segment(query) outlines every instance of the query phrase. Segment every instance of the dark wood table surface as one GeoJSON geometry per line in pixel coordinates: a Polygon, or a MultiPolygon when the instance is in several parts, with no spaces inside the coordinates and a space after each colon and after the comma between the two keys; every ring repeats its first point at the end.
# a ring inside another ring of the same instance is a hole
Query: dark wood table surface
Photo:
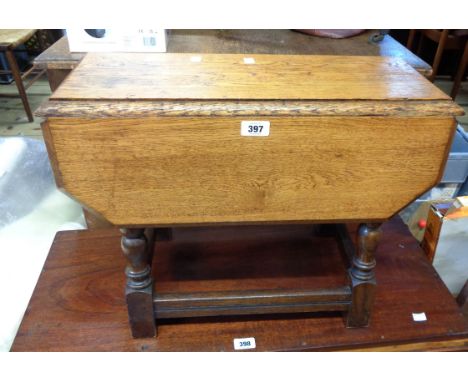
{"type": "MultiPolygon", "coordinates": [[[[312,36],[288,30],[276,30],[170,30],[168,36],[168,52],[175,53],[233,53],[298,54],[333,55],[384,56],[401,57],[413,67],[426,76],[430,75],[432,69],[429,65],[387,34],[381,42],[370,42],[369,37],[377,31],[367,31],[360,35],[344,39],[335,39],[312,36]]],[[[72,69],[80,62],[85,53],[70,53],[67,37],[63,37],[36,58],[34,64],[38,67],[46,69],[72,69]]]]}
{"type": "MultiPolygon", "coordinates": [[[[12,348],[13,351],[233,351],[233,339],[255,337],[258,351],[346,350],[468,350],[468,324],[457,304],[400,219],[396,217],[383,225],[384,236],[376,255],[377,294],[369,328],[345,329],[342,316],[336,313],[322,313],[159,320],[158,338],[136,339],[131,338],[123,292],[125,259],[120,255],[120,235],[116,229],[58,232],[12,348]],[[411,314],[425,312],[428,321],[414,322],[411,314]]],[[[310,225],[296,225],[280,226],[268,225],[260,227],[180,228],[174,230],[173,241],[157,242],[154,264],[155,288],[159,291],[233,290],[247,288],[277,288],[321,286],[332,286],[343,282],[344,268],[335,242],[332,238],[318,235],[310,225]]]]}

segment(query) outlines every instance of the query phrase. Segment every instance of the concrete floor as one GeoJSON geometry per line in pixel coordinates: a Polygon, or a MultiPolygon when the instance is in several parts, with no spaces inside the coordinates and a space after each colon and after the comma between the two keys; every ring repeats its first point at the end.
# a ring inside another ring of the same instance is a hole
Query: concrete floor
{"type": "MultiPolygon", "coordinates": [[[[51,176],[48,180],[52,188],[50,192],[38,198],[38,193],[33,184],[21,183],[22,190],[16,189],[14,193],[6,191],[0,187],[0,200],[11,200],[10,209],[20,201],[12,202],[12,195],[21,191],[24,198],[30,200],[36,200],[35,207],[15,217],[9,216],[10,220],[7,225],[0,222],[0,252],[2,256],[2,269],[6,270],[0,278],[0,299],[3,303],[2,315],[0,323],[0,351],[8,351],[13,340],[41,270],[56,231],[66,229],[84,228],[84,221],[80,206],[57,190],[51,176]],[[13,287],[16,293],[10,293],[13,287]]],[[[28,122],[19,98],[0,98],[0,138],[5,142],[7,137],[25,137],[43,142],[40,126],[41,119],[37,117],[33,123],[28,122]]],[[[44,76],[28,90],[28,95],[31,106],[34,111],[51,93],[47,80],[44,76]]],[[[468,82],[464,82],[456,101],[468,112],[468,82]]],[[[441,78],[436,81],[436,85],[449,94],[452,83],[447,78],[441,78]]],[[[0,92],[16,93],[15,84],[9,85],[0,85],[0,92]]],[[[468,132],[468,115],[458,118],[460,122],[468,132]]],[[[11,211],[4,211],[4,216],[11,215],[11,211]]],[[[4,175],[0,167],[0,182],[4,175]]],[[[31,182],[33,178],[23,177],[31,182]]]]}
{"type": "MultiPolygon", "coordinates": [[[[33,137],[42,139],[42,134],[40,124],[43,119],[35,118],[34,122],[29,123],[23,108],[20,98],[7,98],[0,97],[0,136],[18,136],[33,137]]],[[[27,92],[30,105],[33,111],[37,109],[41,103],[45,101],[50,96],[51,92],[46,76],[44,75],[29,88],[27,92]]],[[[0,93],[17,94],[16,85],[13,83],[9,85],[0,85],[0,93]]]]}

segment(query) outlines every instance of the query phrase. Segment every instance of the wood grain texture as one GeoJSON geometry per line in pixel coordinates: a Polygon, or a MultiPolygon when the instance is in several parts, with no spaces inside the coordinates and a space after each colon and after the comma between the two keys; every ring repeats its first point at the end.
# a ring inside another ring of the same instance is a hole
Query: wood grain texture
{"type": "Polygon", "coordinates": [[[347,349],[341,351],[364,352],[420,352],[424,351],[439,352],[455,352],[462,351],[466,352],[468,348],[468,336],[463,336],[460,338],[456,338],[446,341],[438,341],[436,340],[424,342],[382,346],[375,346],[367,348],[347,349]]]}
{"type": "MultiPolygon", "coordinates": [[[[119,255],[119,234],[118,230],[70,231],[58,233],[18,332],[12,351],[233,351],[233,338],[255,337],[258,351],[343,350],[468,350],[468,326],[455,301],[404,224],[397,218],[383,225],[384,235],[376,253],[377,266],[376,271],[377,280],[375,308],[368,328],[345,329],[342,316],[333,313],[317,314],[290,314],[277,316],[233,317],[206,319],[160,320],[158,338],[136,339],[131,338],[122,286],[125,281],[125,259],[119,255]],[[425,312],[428,320],[424,322],[413,322],[412,312],[425,312]]],[[[267,288],[333,288],[343,283],[345,271],[334,239],[312,236],[312,226],[225,227],[209,228],[176,228],[172,242],[157,242],[154,266],[155,291],[163,293],[178,292],[194,293],[201,290],[222,291],[267,288]]],[[[351,238],[356,232],[351,226],[351,238]]]]}
{"type": "Polygon", "coordinates": [[[366,100],[318,101],[212,101],[72,101],[51,101],[44,103],[34,114],[41,117],[96,118],[119,118],[123,115],[128,118],[163,117],[204,117],[231,116],[258,117],[267,115],[276,116],[361,116],[445,116],[464,115],[464,110],[454,102],[441,100],[431,101],[382,101],[378,102],[366,100]]]}
{"type": "Polygon", "coordinates": [[[53,93],[58,87],[69,74],[71,70],[61,69],[47,69],[47,76],[50,87],[53,93]]]}
{"type": "MultiPolygon", "coordinates": [[[[344,39],[332,39],[306,35],[289,30],[282,29],[264,30],[257,29],[253,30],[223,30],[170,30],[168,37],[168,53],[224,53],[277,54],[309,54],[332,55],[383,56],[402,58],[423,75],[428,76],[432,73],[431,66],[403,46],[387,34],[380,43],[369,43],[369,37],[377,31],[373,30],[360,35],[344,39]]],[[[66,35],[34,59],[34,63],[36,67],[52,69],[74,69],[86,53],[70,53],[66,35]]]]}
{"type": "Polygon", "coordinates": [[[295,100],[402,100],[451,99],[447,95],[433,85],[402,60],[397,58],[365,56],[337,56],[220,54],[134,53],[88,53],[73,72],[66,78],[52,96],[51,100],[107,100],[118,99],[141,100],[187,99],[198,100],[216,99],[295,100]],[[244,58],[255,59],[255,64],[245,64],[244,58]],[[193,62],[193,56],[201,57],[201,62],[193,62]]]}
{"type": "Polygon", "coordinates": [[[280,29],[266,30],[239,29],[235,30],[171,30],[168,40],[168,52],[176,52],[229,53],[286,54],[342,55],[400,57],[421,73],[425,75],[431,72],[431,66],[409,50],[404,47],[389,35],[385,35],[382,41],[375,43],[369,42],[369,38],[378,30],[370,30],[359,35],[343,39],[333,39],[307,35],[288,30],[280,29]]]}
{"type": "Polygon", "coordinates": [[[351,289],[347,286],[342,288],[310,290],[305,289],[265,290],[228,291],[216,292],[205,292],[177,294],[173,293],[157,294],[154,297],[155,318],[196,317],[239,315],[248,314],[252,315],[274,313],[322,312],[327,311],[346,311],[350,305],[351,297],[351,289]]]}
{"type": "Polygon", "coordinates": [[[37,29],[0,29],[0,50],[13,49],[19,45],[25,42],[29,39],[36,33],[37,29]]]}
{"type": "Polygon", "coordinates": [[[437,183],[440,178],[454,130],[453,118],[341,117],[268,118],[271,122],[270,136],[263,138],[240,137],[240,118],[166,118],[81,120],[50,118],[48,137],[54,144],[48,146],[58,167],[54,167],[57,185],[85,205],[98,212],[112,223],[121,226],[169,226],[177,224],[234,223],[276,221],[308,221],[315,222],[352,220],[373,221],[386,219],[437,183]]]}

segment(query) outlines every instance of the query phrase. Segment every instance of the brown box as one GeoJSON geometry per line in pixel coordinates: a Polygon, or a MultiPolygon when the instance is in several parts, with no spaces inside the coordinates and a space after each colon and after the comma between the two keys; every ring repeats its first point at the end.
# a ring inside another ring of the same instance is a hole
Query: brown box
{"type": "Polygon", "coordinates": [[[426,226],[423,239],[421,243],[422,248],[426,254],[430,262],[432,263],[434,258],[437,246],[444,217],[447,212],[452,204],[451,202],[439,202],[432,204],[429,210],[426,226]]]}
{"type": "Polygon", "coordinates": [[[468,278],[468,197],[457,197],[454,201],[450,202],[435,203],[431,205],[428,216],[426,230],[421,245],[422,248],[433,265],[447,286],[453,294],[457,294],[468,278]]]}

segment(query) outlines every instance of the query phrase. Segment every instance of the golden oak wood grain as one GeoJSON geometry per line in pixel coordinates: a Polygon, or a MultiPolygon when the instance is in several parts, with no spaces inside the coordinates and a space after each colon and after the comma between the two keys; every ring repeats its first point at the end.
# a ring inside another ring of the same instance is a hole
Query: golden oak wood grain
{"type": "Polygon", "coordinates": [[[138,100],[188,99],[195,100],[217,99],[294,100],[401,100],[450,99],[447,95],[433,85],[401,59],[367,56],[335,56],[220,54],[134,53],[88,53],[79,65],[64,81],[50,99],[57,100],[121,99],[138,100]],[[255,59],[255,64],[245,64],[244,58],[255,59]],[[193,60],[193,56],[201,57],[201,61],[193,60]]]}
{"type": "MultiPolygon", "coordinates": [[[[171,30],[168,36],[168,53],[175,53],[240,53],[244,52],[260,54],[320,55],[377,56],[399,57],[403,59],[420,73],[427,77],[433,72],[431,66],[400,44],[389,35],[385,35],[384,39],[378,43],[369,43],[369,38],[378,31],[370,30],[360,35],[344,39],[333,39],[307,35],[284,29],[254,30],[237,29],[233,30],[203,30],[197,29],[195,30],[171,30]]],[[[64,36],[33,60],[36,67],[54,70],[73,69],[82,59],[86,53],[70,53],[68,38],[64,36]]]]}
{"type": "Polygon", "coordinates": [[[88,101],[50,101],[41,106],[35,114],[42,117],[53,117],[118,118],[125,114],[125,118],[178,116],[182,117],[215,116],[263,116],[267,114],[273,116],[310,116],[329,115],[352,116],[443,116],[464,115],[463,109],[452,101],[445,100],[423,101],[382,101],[378,102],[367,100],[315,101],[168,101],[88,101]]]}
{"type": "Polygon", "coordinates": [[[240,137],[240,117],[177,118],[165,117],[140,119],[97,119],[49,118],[49,135],[54,144],[59,186],[116,225],[160,225],[222,223],[243,223],[273,221],[310,221],[377,220],[386,219],[438,182],[441,175],[454,129],[454,118],[343,117],[267,117],[271,122],[270,137],[240,137]]]}

